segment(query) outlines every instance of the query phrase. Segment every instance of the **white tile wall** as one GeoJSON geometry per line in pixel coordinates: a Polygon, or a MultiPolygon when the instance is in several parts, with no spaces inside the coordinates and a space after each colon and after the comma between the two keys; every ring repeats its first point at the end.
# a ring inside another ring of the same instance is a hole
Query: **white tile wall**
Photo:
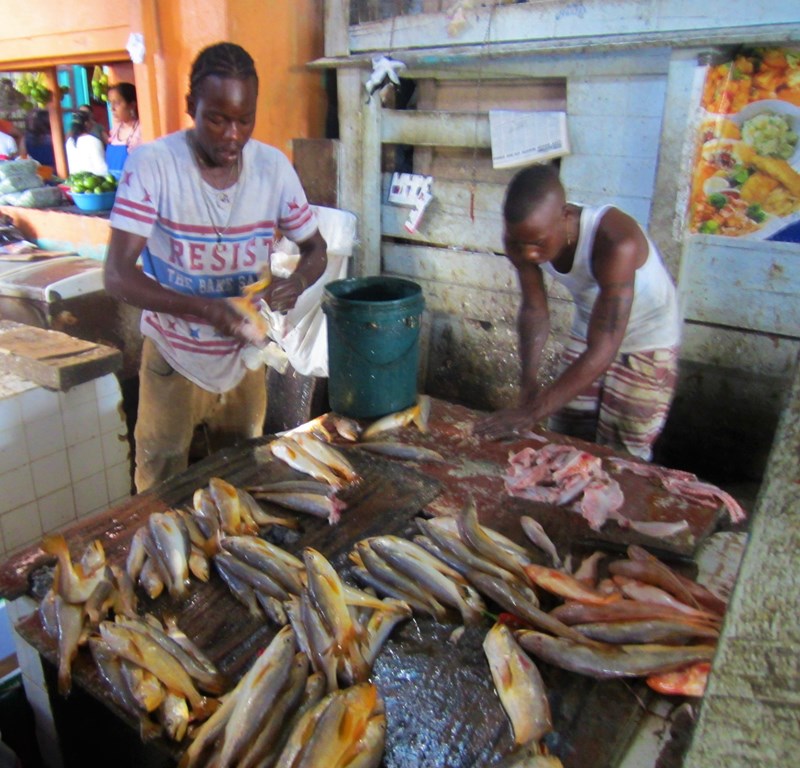
{"type": "Polygon", "coordinates": [[[116,376],[108,375],[75,387],[66,392],[54,392],[4,373],[0,378],[0,555],[37,542],[43,534],[59,528],[81,517],[104,509],[130,495],[130,460],[126,421],[122,409],[122,396],[116,376]]]}

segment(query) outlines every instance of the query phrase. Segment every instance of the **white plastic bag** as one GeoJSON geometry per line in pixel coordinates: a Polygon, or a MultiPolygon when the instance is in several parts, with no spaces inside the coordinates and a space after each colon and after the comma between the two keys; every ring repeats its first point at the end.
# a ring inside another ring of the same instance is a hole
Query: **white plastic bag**
{"type": "MultiPolygon", "coordinates": [[[[356,216],[349,211],[315,206],[320,232],[327,244],[327,267],[321,278],[303,292],[294,308],[285,314],[269,311],[265,312],[271,328],[270,335],[286,354],[293,368],[301,375],[323,377],[328,377],[327,330],[326,319],[321,307],[324,287],[327,283],[346,277],[348,263],[356,237],[356,216]]],[[[284,240],[276,244],[276,251],[272,257],[272,273],[280,277],[286,277],[295,269],[299,256],[298,247],[289,241],[284,240]]]]}

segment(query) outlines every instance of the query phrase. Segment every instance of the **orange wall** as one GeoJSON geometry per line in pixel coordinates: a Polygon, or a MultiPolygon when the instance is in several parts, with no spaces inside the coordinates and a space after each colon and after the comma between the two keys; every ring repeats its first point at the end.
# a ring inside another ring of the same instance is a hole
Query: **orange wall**
{"type": "Polygon", "coordinates": [[[42,67],[46,64],[129,61],[126,46],[131,31],[143,33],[146,50],[145,63],[133,66],[144,138],[150,139],[191,125],[184,108],[191,62],[201,47],[226,39],[245,46],[256,62],[260,80],[259,109],[254,137],[278,147],[291,156],[291,139],[323,137],[326,105],[321,73],[307,70],[304,64],[323,55],[323,0],[113,0],[82,0],[70,3],[63,0],[36,0],[28,3],[15,3],[15,12],[6,16],[0,26],[0,69],[9,70],[42,67]]]}

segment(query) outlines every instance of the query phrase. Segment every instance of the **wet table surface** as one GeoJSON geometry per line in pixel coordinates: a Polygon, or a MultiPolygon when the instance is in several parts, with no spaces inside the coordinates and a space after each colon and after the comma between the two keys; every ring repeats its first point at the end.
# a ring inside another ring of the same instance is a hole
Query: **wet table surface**
{"type": "MultiPolygon", "coordinates": [[[[627,497],[623,512],[634,519],[687,520],[691,530],[681,539],[668,545],[607,524],[601,533],[592,532],[577,514],[506,495],[503,480],[510,452],[543,445],[539,441],[485,442],[471,435],[471,426],[480,414],[458,405],[434,400],[429,432],[423,435],[413,425],[391,434],[391,438],[436,449],[446,462],[421,464],[382,458],[349,445],[346,452],[365,481],[345,495],[350,505],[336,526],[306,515],[298,515],[302,529],[276,541],[297,555],[307,545],[324,553],[347,582],[358,584],[350,572],[347,556],[359,539],[378,534],[415,535],[414,517],[455,513],[470,495],[475,499],[481,522],[523,544],[527,543],[518,519],[523,513],[540,519],[562,554],[579,558],[602,545],[613,552],[635,541],[659,553],[688,563],[697,545],[714,529],[720,511],[678,500],[646,479],[627,472],[615,476],[627,497]]],[[[459,624],[442,624],[417,615],[395,629],[376,661],[372,677],[385,701],[388,726],[383,765],[387,768],[415,766],[466,768],[499,765],[514,746],[510,728],[494,689],[481,645],[490,624],[468,628],[456,643],[450,637],[459,624]]],[[[567,768],[615,766],[629,743],[651,694],[641,681],[599,681],[540,664],[548,688],[555,729],[546,742],[567,768]]],[[[63,532],[74,556],[95,539],[102,541],[108,561],[124,565],[131,537],[151,513],[190,503],[195,490],[217,475],[240,487],[298,477],[299,473],[274,459],[257,459],[256,449],[270,440],[269,436],[210,456],[158,488],[68,526],[63,532]]],[[[140,611],[177,616],[180,626],[235,682],[277,631],[277,626],[254,620],[214,574],[207,584],[193,580],[190,595],[179,603],[165,595],[154,601],[140,597],[140,611]]],[[[25,594],[41,597],[52,575],[52,560],[37,545],[15,555],[0,566],[0,595],[10,600],[25,594]]],[[[73,666],[73,684],[86,690],[123,718],[103,687],[87,652],[83,648],[73,666]]],[[[56,646],[42,628],[36,613],[19,624],[18,631],[48,662],[57,662],[56,646]]],[[[616,455],[608,449],[544,432],[553,442],[567,442],[603,457],[616,455]]],[[[163,750],[177,756],[181,750],[164,742],[163,750]]],[[[532,559],[545,562],[532,548],[532,559]]]]}

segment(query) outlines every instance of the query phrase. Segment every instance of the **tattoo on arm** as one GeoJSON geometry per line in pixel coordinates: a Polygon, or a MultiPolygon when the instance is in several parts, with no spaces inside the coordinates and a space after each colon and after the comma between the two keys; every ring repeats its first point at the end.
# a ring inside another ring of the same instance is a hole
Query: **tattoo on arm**
{"type": "Polygon", "coordinates": [[[597,307],[597,311],[593,318],[594,324],[598,331],[615,334],[627,322],[627,318],[633,298],[632,296],[610,296],[597,307]]]}

